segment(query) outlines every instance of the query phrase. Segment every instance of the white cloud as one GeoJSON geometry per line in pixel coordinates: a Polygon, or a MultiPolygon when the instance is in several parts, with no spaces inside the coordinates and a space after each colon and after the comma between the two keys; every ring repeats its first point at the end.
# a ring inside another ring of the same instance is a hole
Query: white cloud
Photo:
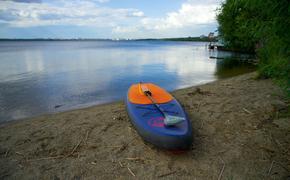
{"type": "MultiPolygon", "coordinates": [[[[54,25],[64,25],[91,26],[95,26],[110,27],[122,21],[127,20],[138,17],[141,17],[145,14],[141,11],[136,9],[122,9],[120,8],[116,9],[103,7],[99,7],[98,5],[91,1],[73,1],[74,3],[70,1],[62,0],[64,1],[57,1],[62,5],[51,3],[21,3],[9,1],[0,1],[0,22],[8,24],[14,27],[29,27],[33,26],[54,25]]],[[[97,0],[100,2],[105,2],[105,0],[97,0]]]]}
{"type": "Polygon", "coordinates": [[[109,1],[109,0],[94,0],[100,3],[110,2],[109,1]]]}
{"type": "Polygon", "coordinates": [[[145,15],[144,14],[142,11],[135,11],[137,12],[133,12],[132,15],[137,17],[141,17],[145,15]]]}
{"type": "Polygon", "coordinates": [[[157,31],[157,36],[169,36],[172,34],[176,34],[176,32],[182,32],[190,29],[194,30],[194,29],[203,25],[208,25],[216,23],[215,16],[215,11],[219,4],[219,0],[211,0],[199,1],[189,0],[182,4],[180,8],[176,11],[171,12],[167,13],[164,17],[160,18],[148,17],[145,16],[139,20],[137,24],[132,25],[120,26],[114,27],[113,33],[118,33],[129,36],[134,33],[134,35],[138,34],[142,36],[142,34],[148,34],[149,31],[152,34],[156,34],[157,31]]]}
{"type": "Polygon", "coordinates": [[[217,7],[217,5],[210,5],[206,4],[202,5],[201,4],[197,5],[193,4],[189,2],[182,4],[181,8],[177,11],[168,13],[165,18],[146,18],[142,19],[142,25],[147,29],[160,30],[164,30],[172,28],[183,28],[189,26],[197,26],[195,25],[214,23],[215,21],[215,10],[217,7]]]}
{"type": "Polygon", "coordinates": [[[138,27],[134,26],[122,26],[124,27],[120,26],[115,26],[112,30],[113,33],[133,33],[139,31],[138,27]]]}
{"type": "MultiPolygon", "coordinates": [[[[44,1],[36,0],[34,4],[32,0],[20,0],[31,3],[22,3],[11,1],[0,1],[0,26],[4,24],[8,25],[11,27],[30,27],[56,25],[86,26],[86,28],[107,28],[108,36],[130,38],[164,37],[193,35],[193,31],[204,26],[212,27],[216,24],[215,15],[215,11],[221,0],[205,0],[201,1],[195,0],[188,0],[182,4],[176,11],[169,12],[162,17],[155,17],[145,13],[141,10],[130,8],[114,8],[104,7],[109,0],[56,0],[44,1]]],[[[207,31],[203,33],[208,33],[207,31]]]]}

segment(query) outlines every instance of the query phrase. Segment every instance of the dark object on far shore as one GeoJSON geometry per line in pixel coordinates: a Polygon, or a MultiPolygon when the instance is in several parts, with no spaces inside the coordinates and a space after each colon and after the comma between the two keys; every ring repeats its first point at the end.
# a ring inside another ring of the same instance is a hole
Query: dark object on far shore
{"type": "Polygon", "coordinates": [[[211,56],[208,58],[213,59],[224,59],[226,58],[222,57],[211,56]]]}
{"type": "Polygon", "coordinates": [[[64,105],[62,104],[58,104],[60,105],[55,105],[54,108],[56,109],[61,107],[62,106],[64,105]]]}
{"type": "Polygon", "coordinates": [[[213,44],[209,44],[208,47],[208,49],[214,50],[215,49],[215,45],[213,44]]]}

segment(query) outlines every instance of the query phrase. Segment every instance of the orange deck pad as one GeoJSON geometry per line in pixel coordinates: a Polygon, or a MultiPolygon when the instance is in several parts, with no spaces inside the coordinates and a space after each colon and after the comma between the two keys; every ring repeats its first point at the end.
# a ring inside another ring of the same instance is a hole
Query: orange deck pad
{"type": "MultiPolygon", "coordinates": [[[[128,97],[130,102],[136,104],[152,104],[151,100],[144,94],[140,88],[139,84],[133,84],[130,88],[128,92],[128,97]]],[[[172,100],[173,98],[170,94],[163,89],[151,83],[142,83],[142,85],[145,85],[149,89],[152,94],[152,96],[158,104],[159,103],[166,103],[172,100]]]]}

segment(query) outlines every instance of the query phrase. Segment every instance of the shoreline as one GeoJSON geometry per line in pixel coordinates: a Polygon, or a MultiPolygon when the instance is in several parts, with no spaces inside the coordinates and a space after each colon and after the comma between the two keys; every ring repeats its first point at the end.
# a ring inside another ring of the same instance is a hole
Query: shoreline
{"type": "Polygon", "coordinates": [[[23,118],[0,122],[0,128],[3,127],[5,127],[7,125],[17,123],[19,121],[28,121],[32,119],[39,118],[41,118],[43,116],[48,116],[55,115],[63,113],[75,111],[87,109],[92,108],[97,106],[101,106],[112,105],[116,103],[121,103],[125,100],[117,100],[115,101],[103,103],[100,104],[79,106],[71,109],[67,109],[62,111],[51,112],[47,112],[42,114],[35,115],[30,117],[23,118]]]}
{"type": "MultiPolygon", "coordinates": [[[[87,104],[83,105],[78,105],[72,108],[62,110],[54,112],[45,112],[41,114],[37,114],[33,116],[29,117],[22,118],[18,119],[14,119],[6,121],[0,122],[0,128],[12,123],[15,123],[19,121],[24,121],[36,118],[43,116],[47,116],[56,114],[69,112],[73,111],[82,110],[89,108],[98,107],[96,106],[110,105],[118,103],[122,103],[125,102],[125,99],[121,99],[123,100],[116,100],[110,101],[103,103],[98,104],[90,103],[89,103],[90,105],[87,104]]],[[[173,93],[176,91],[177,91],[189,88],[196,87],[204,85],[215,82],[220,80],[216,80],[214,81],[208,82],[193,86],[185,87],[178,89],[170,91],[167,91],[172,94],[173,93]]],[[[236,76],[231,76],[234,77],[236,76]]],[[[222,78],[225,79],[227,78],[222,78]]]]}
{"type": "Polygon", "coordinates": [[[289,102],[285,102],[285,93],[270,80],[255,80],[256,73],[249,73],[171,92],[184,108],[192,121],[194,141],[192,149],[184,154],[174,155],[166,151],[158,149],[144,142],[137,133],[131,124],[127,115],[124,102],[120,101],[56,113],[42,115],[35,117],[12,121],[0,125],[0,162],[1,166],[0,175],[1,179],[7,179],[20,178],[29,179],[33,178],[50,179],[116,178],[144,177],[153,179],[162,177],[173,178],[217,179],[221,173],[223,178],[242,179],[249,177],[256,179],[266,178],[273,179],[280,179],[288,177],[290,172],[290,153],[287,149],[290,145],[290,133],[289,117],[282,116],[283,112],[289,108],[289,102]]]}

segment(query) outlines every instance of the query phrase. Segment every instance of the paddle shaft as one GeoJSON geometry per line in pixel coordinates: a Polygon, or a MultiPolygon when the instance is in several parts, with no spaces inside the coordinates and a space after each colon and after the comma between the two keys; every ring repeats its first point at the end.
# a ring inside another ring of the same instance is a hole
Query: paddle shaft
{"type": "Polygon", "coordinates": [[[165,113],[165,111],[157,102],[152,96],[152,92],[149,90],[147,86],[142,86],[141,82],[139,85],[140,89],[146,96],[147,97],[148,97],[155,106],[161,113],[164,117],[165,118],[164,121],[165,126],[172,126],[177,124],[185,120],[183,117],[176,116],[172,116],[165,113]]]}
{"type": "Polygon", "coordinates": [[[143,87],[141,83],[140,82],[140,86],[142,91],[151,101],[157,108],[162,114],[165,118],[166,116],[166,114],[162,107],[158,105],[156,101],[152,96],[152,94],[147,87],[143,87]]]}

